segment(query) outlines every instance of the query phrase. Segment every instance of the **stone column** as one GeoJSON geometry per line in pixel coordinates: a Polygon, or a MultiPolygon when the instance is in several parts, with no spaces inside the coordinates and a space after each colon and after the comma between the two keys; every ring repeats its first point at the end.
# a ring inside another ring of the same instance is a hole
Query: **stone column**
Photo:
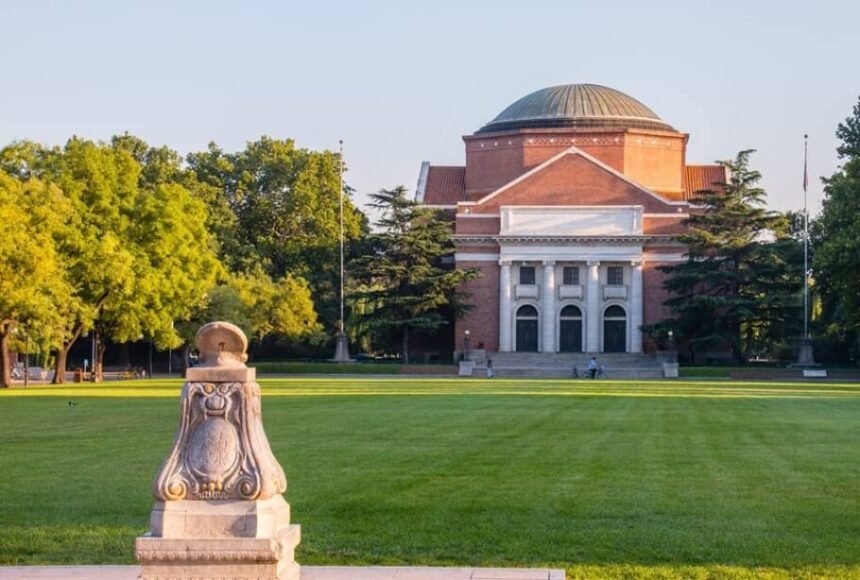
{"type": "Polygon", "coordinates": [[[541,352],[555,352],[555,298],[556,292],[555,275],[555,262],[551,260],[545,260],[543,263],[543,282],[541,290],[541,308],[542,312],[541,317],[542,339],[541,352]]]}
{"type": "Polygon", "coordinates": [[[512,352],[512,346],[511,310],[512,300],[511,273],[511,265],[509,261],[504,260],[500,262],[500,270],[499,289],[500,293],[499,304],[499,352],[512,352]]]}
{"type": "Polygon", "coordinates": [[[631,298],[630,302],[631,320],[631,332],[630,352],[635,353],[642,353],[642,348],[643,336],[639,327],[643,324],[643,264],[641,260],[632,260],[631,265],[632,274],[631,281],[631,298]]]}
{"type": "Polygon", "coordinates": [[[595,352],[599,351],[599,324],[600,318],[599,314],[600,298],[599,293],[600,289],[599,278],[599,261],[587,261],[588,273],[586,295],[586,352],[595,352]]]}
{"type": "Polygon", "coordinates": [[[294,559],[294,551],[300,540],[300,526],[290,524],[290,507],[281,495],[286,489],[286,476],[271,450],[262,425],[260,388],[255,379],[255,369],[245,367],[247,339],[238,327],[223,321],[204,325],[197,333],[196,342],[202,365],[187,369],[187,380],[181,392],[180,423],[172,448],[153,483],[154,506],[151,516],[151,532],[136,539],[135,554],[141,565],[139,580],[173,580],[195,578],[298,580],[301,569],[294,559]]]}

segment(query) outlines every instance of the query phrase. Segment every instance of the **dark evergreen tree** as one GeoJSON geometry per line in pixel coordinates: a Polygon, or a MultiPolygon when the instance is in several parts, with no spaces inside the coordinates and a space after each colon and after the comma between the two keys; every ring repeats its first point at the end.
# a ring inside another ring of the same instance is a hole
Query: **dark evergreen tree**
{"type": "Polygon", "coordinates": [[[657,326],[674,328],[677,336],[689,346],[691,357],[703,350],[730,349],[734,360],[739,361],[752,351],[757,351],[787,333],[796,333],[802,277],[802,248],[797,240],[791,238],[786,216],[767,210],[765,204],[766,192],[758,186],[760,172],[748,168],[752,150],[741,151],[734,160],[720,163],[728,170],[728,182],[714,184],[714,189],[697,192],[693,201],[698,207],[685,222],[689,229],[677,239],[688,247],[688,261],[661,269],[669,274],[663,286],[673,295],[666,303],[673,311],[674,319],[657,326]]]}
{"type": "Polygon", "coordinates": [[[412,332],[419,331],[434,332],[449,323],[450,317],[461,316],[468,308],[461,287],[464,282],[478,276],[475,270],[453,269],[442,265],[442,258],[453,253],[452,222],[439,215],[438,211],[424,207],[409,198],[407,191],[402,185],[390,190],[383,190],[371,196],[374,202],[370,205],[380,210],[382,216],[376,223],[379,232],[372,235],[368,245],[369,253],[353,264],[353,277],[362,284],[352,295],[362,308],[355,308],[356,321],[380,342],[395,345],[405,363],[409,361],[409,337],[412,332]]]}

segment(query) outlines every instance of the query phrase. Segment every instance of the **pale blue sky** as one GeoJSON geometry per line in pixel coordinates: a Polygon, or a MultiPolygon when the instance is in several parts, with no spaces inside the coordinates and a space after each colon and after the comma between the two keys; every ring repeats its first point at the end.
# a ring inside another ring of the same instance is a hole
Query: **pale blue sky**
{"type": "Polygon", "coordinates": [[[166,144],[184,153],[204,148],[211,139],[230,151],[263,134],[295,138],[301,147],[336,148],[339,137],[345,141],[349,183],[363,194],[401,183],[414,190],[421,160],[457,165],[463,162],[462,134],[473,132],[517,98],[547,85],[587,82],[612,86],[637,98],[678,129],[691,134],[687,161],[703,163],[731,157],[742,148],[758,148],[753,164],[761,170],[774,209],[801,208],[802,134],[810,133],[811,208],[822,197],[818,176],[832,173],[837,164],[834,133],[837,123],[849,115],[860,94],[860,33],[860,1],[613,1],[464,1],[288,2],[46,1],[0,0],[0,54],[4,63],[0,84],[0,144],[25,138],[58,145],[74,134],[99,140],[127,130],[154,144],[166,144]]]}

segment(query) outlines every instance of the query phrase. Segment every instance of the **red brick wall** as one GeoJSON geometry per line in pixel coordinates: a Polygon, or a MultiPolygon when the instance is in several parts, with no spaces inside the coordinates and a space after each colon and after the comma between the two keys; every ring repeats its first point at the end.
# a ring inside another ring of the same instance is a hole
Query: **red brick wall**
{"type": "Polygon", "coordinates": [[[666,213],[677,209],[644,192],[601,167],[578,155],[572,154],[561,158],[553,164],[507,189],[473,210],[488,213],[497,212],[502,205],[643,205],[645,213],[666,213]]]}
{"type": "Polygon", "coordinates": [[[682,134],[639,132],[626,133],[624,144],[624,162],[623,173],[635,181],[652,190],[674,193],[677,197],[683,195],[685,170],[684,163],[687,135],[682,134]]]}
{"type": "Polygon", "coordinates": [[[643,294],[644,298],[643,309],[643,323],[647,325],[655,323],[670,317],[672,312],[663,303],[670,295],[661,287],[667,275],[656,268],[664,263],[646,262],[643,269],[643,294]]]}
{"type": "Polygon", "coordinates": [[[480,277],[466,284],[465,290],[472,294],[467,301],[474,306],[464,317],[456,322],[455,329],[455,348],[458,352],[463,350],[464,330],[469,329],[471,338],[470,348],[479,348],[479,343],[483,342],[486,349],[493,351],[498,350],[499,283],[499,266],[497,262],[464,262],[457,262],[458,269],[475,268],[480,270],[480,277]]]}
{"type": "Polygon", "coordinates": [[[679,216],[677,217],[672,216],[668,217],[661,217],[657,218],[643,217],[643,232],[647,234],[660,235],[673,235],[681,233],[686,229],[682,222],[687,218],[679,216]]]}
{"type": "Polygon", "coordinates": [[[456,222],[455,229],[455,234],[485,234],[494,235],[499,233],[500,229],[500,218],[496,217],[492,218],[474,218],[459,216],[456,222]]]}
{"type": "Polygon", "coordinates": [[[466,169],[465,184],[467,197],[471,200],[483,194],[494,190],[524,173],[522,142],[519,136],[511,134],[477,138],[473,136],[465,136],[466,148],[466,169]]]}

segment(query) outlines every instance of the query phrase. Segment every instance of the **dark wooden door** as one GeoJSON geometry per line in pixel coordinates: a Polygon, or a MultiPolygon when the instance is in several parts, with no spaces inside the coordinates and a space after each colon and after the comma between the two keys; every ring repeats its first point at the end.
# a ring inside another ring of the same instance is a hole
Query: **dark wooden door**
{"type": "Polygon", "coordinates": [[[622,320],[604,320],[604,352],[626,352],[626,321],[622,320]]]}
{"type": "Polygon", "coordinates": [[[538,348],[538,321],[535,319],[519,319],[516,323],[516,352],[537,352],[538,348]]]}
{"type": "Polygon", "coordinates": [[[560,323],[560,352],[582,352],[582,320],[566,320],[562,319],[560,323]]]}

